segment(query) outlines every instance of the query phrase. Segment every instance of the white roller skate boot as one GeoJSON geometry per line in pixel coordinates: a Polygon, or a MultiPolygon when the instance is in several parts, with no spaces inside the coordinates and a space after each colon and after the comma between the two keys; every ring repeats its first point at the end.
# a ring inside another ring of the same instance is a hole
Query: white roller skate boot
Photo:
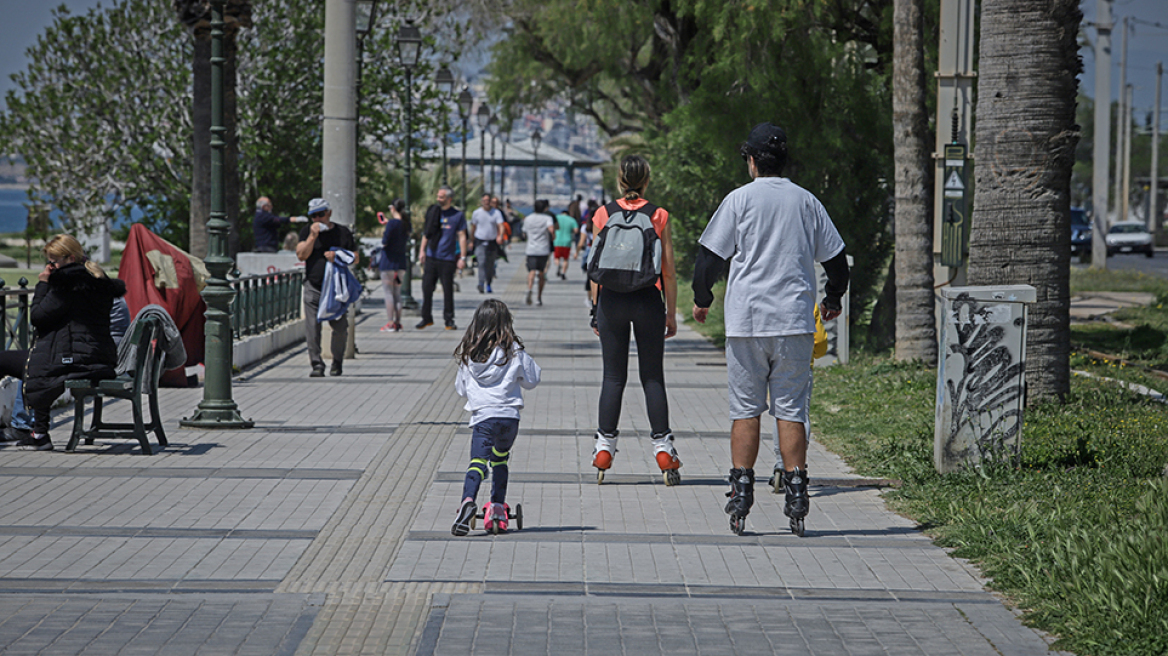
{"type": "Polygon", "coordinates": [[[674,447],[674,439],[670,431],[652,439],[652,443],[656,461],[662,472],[666,487],[680,484],[680,475],[678,470],[682,464],[674,447]]]}
{"type": "Polygon", "coordinates": [[[616,447],[619,431],[615,432],[611,435],[607,435],[597,430],[595,440],[592,465],[597,469],[597,484],[603,484],[605,473],[612,465],[615,454],[617,451],[616,447]]]}

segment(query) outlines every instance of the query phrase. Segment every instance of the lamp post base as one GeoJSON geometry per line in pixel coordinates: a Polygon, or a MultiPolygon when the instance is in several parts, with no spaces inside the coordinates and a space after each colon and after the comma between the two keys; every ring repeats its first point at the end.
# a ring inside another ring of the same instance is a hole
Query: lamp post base
{"type": "Polygon", "coordinates": [[[195,414],[191,417],[183,418],[179,423],[180,427],[202,429],[220,429],[224,430],[253,428],[256,423],[252,420],[243,419],[233,401],[212,401],[208,402],[204,401],[198,407],[195,414]]]}

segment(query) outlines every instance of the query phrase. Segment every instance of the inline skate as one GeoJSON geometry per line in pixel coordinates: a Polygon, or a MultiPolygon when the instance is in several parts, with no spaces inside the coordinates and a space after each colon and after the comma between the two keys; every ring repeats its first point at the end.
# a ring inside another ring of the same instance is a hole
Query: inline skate
{"type": "Polygon", "coordinates": [[[616,451],[617,453],[616,444],[619,431],[615,431],[610,436],[598,430],[596,434],[594,448],[592,465],[597,469],[597,484],[602,484],[604,480],[605,472],[611,468],[616,451]]]}
{"type": "Polygon", "coordinates": [[[665,486],[674,486],[680,484],[680,475],[678,470],[682,465],[673,444],[674,439],[671,433],[666,433],[658,437],[653,438],[652,443],[656,461],[662,472],[665,486]]]}
{"type": "Polygon", "coordinates": [[[805,532],[804,519],[809,512],[810,502],[808,491],[809,478],[806,471],[796,467],[791,471],[782,473],[782,485],[786,496],[784,514],[790,518],[790,526],[792,533],[802,538],[805,532]]]}
{"type": "Polygon", "coordinates": [[[730,528],[736,535],[742,535],[745,530],[745,520],[753,504],[754,498],[754,470],[746,468],[732,468],[729,475],[731,490],[725,494],[730,498],[725,507],[725,511],[730,517],[730,528]]]}

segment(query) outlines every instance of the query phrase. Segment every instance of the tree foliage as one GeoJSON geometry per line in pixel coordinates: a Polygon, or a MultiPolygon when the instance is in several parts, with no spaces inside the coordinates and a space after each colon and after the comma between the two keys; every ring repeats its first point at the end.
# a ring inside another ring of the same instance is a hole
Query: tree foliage
{"type": "Polygon", "coordinates": [[[13,76],[17,89],[7,94],[7,110],[0,118],[0,140],[6,153],[21,153],[27,163],[31,183],[28,192],[31,203],[50,202],[62,211],[70,230],[80,230],[104,220],[115,220],[136,206],[168,223],[184,214],[190,185],[189,102],[183,103],[189,87],[189,70],[183,69],[192,49],[167,5],[147,0],[127,0],[108,10],[90,10],[85,16],[74,16],[63,6],[53,11],[53,23],[28,51],[28,69],[13,76]]]}
{"type": "MultiPolygon", "coordinates": [[[[148,227],[179,245],[187,245],[192,171],[192,38],[169,4],[152,0],[114,0],[112,5],[75,16],[63,7],[54,11],[52,24],[28,52],[28,68],[15,76],[16,89],[7,94],[8,111],[0,115],[0,145],[5,153],[21,153],[29,165],[30,202],[50,202],[61,210],[68,230],[81,231],[101,221],[123,219],[131,206],[143,210],[148,227]]],[[[237,33],[237,98],[243,204],[245,211],[259,194],[271,197],[278,212],[302,214],[309,198],[321,195],[321,134],[323,91],[324,4],[313,0],[268,0],[252,4],[253,26],[237,33]]],[[[430,79],[439,63],[453,61],[464,38],[465,24],[441,4],[405,2],[395,5],[396,14],[380,16],[366,43],[361,93],[358,189],[358,228],[377,225],[373,212],[401,194],[399,169],[402,165],[405,75],[397,60],[393,40],[403,16],[421,17],[425,31],[442,35],[430,38],[413,82],[415,158],[448,115],[430,79]]],[[[250,221],[242,221],[245,247],[250,236],[250,221]]]]}
{"type": "Polygon", "coordinates": [[[641,133],[654,168],[653,198],[671,210],[678,249],[684,261],[706,222],[725,194],[750,179],[736,149],[754,124],[770,120],[787,128],[792,156],[786,175],[821,198],[857,259],[853,302],[863,307],[890,248],[887,230],[891,172],[890,98],[886,73],[891,54],[890,0],[766,0],[728,3],[703,0],[620,2],[613,0],[519,0],[507,5],[511,24],[506,37],[494,48],[489,90],[493,101],[504,106],[538,106],[552,98],[570,102],[577,111],[592,116],[608,135],[641,133]]]}

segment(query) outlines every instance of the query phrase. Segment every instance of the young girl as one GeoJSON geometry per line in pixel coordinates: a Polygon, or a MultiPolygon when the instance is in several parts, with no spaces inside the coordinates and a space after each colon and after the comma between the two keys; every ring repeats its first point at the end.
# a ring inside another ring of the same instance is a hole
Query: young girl
{"type": "Polygon", "coordinates": [[[464,336],[454,354],[460,364],[455,383],[458,394],[467,398],[465,409],[471,412],[470,425],[473,430],[470,462],[465,479],[461,505],[450,533],[456,536],[467,536],[476,510],[476,497],[488,465],[493,469],[491,501],[484,505],[484,528],[490,533],[495,526],[500,531],[506,530],[509,508],[505,502],[508,477],[508,459],[517,434],[521,409],[523,405],[522,389],[534,389],[540,381],[541,369],[526,352],[520,339],[515,335],[512,316],[504,302],[489,298],[478,307],[464,336]]]}

